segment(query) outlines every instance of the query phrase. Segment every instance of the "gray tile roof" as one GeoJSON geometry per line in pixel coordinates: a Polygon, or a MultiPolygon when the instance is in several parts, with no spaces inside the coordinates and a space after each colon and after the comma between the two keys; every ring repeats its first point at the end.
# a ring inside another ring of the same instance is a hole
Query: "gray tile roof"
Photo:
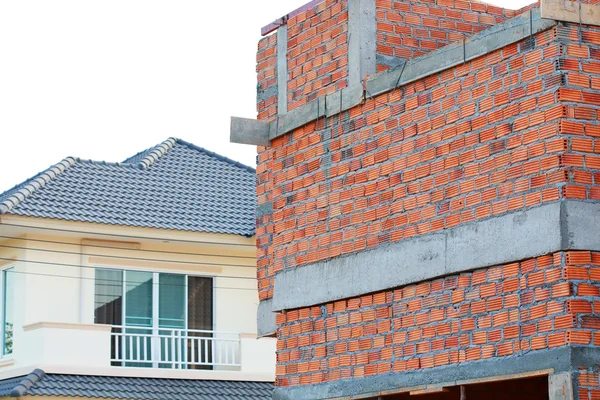
{"type": "Polygon", "coordinates": [[[239,163],[179,139],[171,138],[159,145],[142,152],[120,163],[98,162],[69,157],[32,178],[0,195],[0,215],[5,214],[86,222],[187,231],[234,234],[252,236],[255,228],[255,170],[239,163]]]}
{"type": "Polygon", "coordinates": [[[272,399],[273,382],[249,382],[235,381],[163,379],[72,375],[46,374],[42,370],[36,369],[29,375],[0,381],[0,397],[43,396],[66,396],[86,398],[124,399],[133,400],[230,400],[234,399],[257,400],[272,399]]]}

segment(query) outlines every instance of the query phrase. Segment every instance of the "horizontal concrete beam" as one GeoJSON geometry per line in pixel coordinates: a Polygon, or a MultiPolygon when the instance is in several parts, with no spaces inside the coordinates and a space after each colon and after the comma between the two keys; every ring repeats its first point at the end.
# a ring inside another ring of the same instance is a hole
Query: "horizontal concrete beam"
{"type": "MultiPolygon", "coordinates": [[[[366,88],[369,96],[374,96],[391,91],[400,86],[410,83],[484,55],[548,29],[555,25],[555,20],[542,19],[539,9],[535,8],[516,17],[494,26],[473,36],[465,41],[451,44],[417,58],[409,60],[405,63],[399,61],[395,67],[374,76],[367,80],[366,88]]],[[[324,116],[332,116],[355,107],[363,102],[367,93],[363,90],[362,82],[352,82],[348,88],[319,98],[286,113],[279,113],[279,122],[270,128],[270,139],[274,139],[317,119],[324,116]]],[[[368,71],[376,57],[369,58],[365,51],[361,51],[359,46],[354,45],[357,59],[363,61],[363,69],[368,71]]],[[[542,0],[542,4],[545,2],[558,0],[542,0]]],[[[232,134],[232,142],[245,143],[234,140],[232,134]]],[[[387,64],[393,64],[392,60],[388,60],[387,64]]],[[[363,17],[370,14],[365,11],[363,17]]],[[[365,33],[365,37],[371,37],[365,33]]]]}
{"type": "Polygon", "coordinates": [[[536,351],[508,357],[490,359],[434,368],[372,376],[361,378],[345,379],[328,383],[290,387],[277,387],[274,392],[273,399],[278,400],[301,399],[333,399],[338,400],[368,398],[404,393],[408,390],[418,390],[432,385],[448,387],[472,384],[476,381],[488,378],[503,377],[507,380],[526,377],[537,371],[546,374],[567,372],[580,367],[595,367],[600,359],[600,349],[596,348],[571,346],[542,351],[536,351]]]}
{"type": "Polygon", "coordinates": [[[234,143],[245,144],[260,146],[270,146],[270,141],[269,137],[270,129],[270,123],[265,121],[234,117],[231,118],[230,137],[230,141],[234,143]]]}
{"type": "Polygon", "coordinates": [[[258,330],[257,335],[259,337],[274,337],[276,333],[277,329],[276,318],[276,313],[272,311],[272,299],[267,299],[260,302],[258,306],[257,315],[258,330]]]}
{"type": "Polygon", "coordinates": [[[589,250],[600,251],[600,235],[595,234],[600,223],[600,204],[571,201],[557,202],[472,223],[435,233],[421,236],[361,252],[279,272],[275,277],[273,311],[280,311],[316,305],[398,287],[443,276],[535,257],[562,250],[589,250]]]}
{"type": "Polygon", "coordinates": [[[424,78],[431,75],[459,65],[524,39],[532,35],[546,30],[555,25],[554,21],[542,19],[539,9],[533,9],[521,15],[510,19],[500,24],[493,26],[462,42],[456,42],[417,58],[409,60],[405,66],[394,68],[379,74],[367,82],[367,90],[370,95],[375,96],[389,91],[395,88],[424,78]]]}
{"type": "Polygon", "coordinates": [[[561,21],[594,25],[600,25],[600,5],[586,4],[578,1],[560,0],[541,0],[541,12],[542,18],[546,18],[561,21]]]}

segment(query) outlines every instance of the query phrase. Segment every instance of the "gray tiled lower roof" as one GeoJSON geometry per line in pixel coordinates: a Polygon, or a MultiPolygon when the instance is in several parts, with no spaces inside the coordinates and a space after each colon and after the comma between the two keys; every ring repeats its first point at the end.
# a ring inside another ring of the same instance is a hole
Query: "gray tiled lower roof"
{"type": "Polygon", "coordinates": [[[47,374],[38,369],[27,376],[8,379],[0,381],[0,397],[41,396],[65,396],[87,398],[122,399],[135,400],[228,400],[239,399],[254,400],[266,400],[272,398],[273,382],[253,382],[231,381],[141,378],[95,376],[47,374]]]}
{"type": "Polygon", "coordinates": [[[110,163],[68,158],[18,186],[0,195],[0,214],[7,214],[85,222],[188,231],[233,234],[253,236],[255,228],[255,170],[229,159],[179,139],[171,138],[120,163],[110,163]]]}

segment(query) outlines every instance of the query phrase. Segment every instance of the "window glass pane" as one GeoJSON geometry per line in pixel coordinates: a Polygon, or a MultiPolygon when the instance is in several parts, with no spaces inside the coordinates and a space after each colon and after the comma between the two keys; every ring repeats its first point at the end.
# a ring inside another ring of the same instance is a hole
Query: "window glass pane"
{"type": "Polygon", "coordinates": [[[164,328],[185,329],[185,300],[186,292],[184,275],[168,274],[159,274],[159,327],[164,328]]]}
{"type": "Polygon", "coordinates": [[[14,316],[14,273],[14,269],[11,268],[4,271],[4,347],[4,354],[12,354],[13,348],[13,338],[14,316]]]}
{"type": "Polygon", "coordinates": [[[125,324],[128,326],[135,326],[152,327],[152,302],[153,274],[148,272],[126,271],[126,287],[125,324]]]}
{"type": "Polygon", "coordinates": [[[188,328],[196,330],[213,330],[213,283],[212,278],[196,277],[189,276],[188,279],[188,328]]]}
{"type": "Polygon", "coordinates": [[[95,274],[95,323],[99,324],[122,325],[122,308],[123,280],[123,271],[117,270],[96,269],[95,274]]]}

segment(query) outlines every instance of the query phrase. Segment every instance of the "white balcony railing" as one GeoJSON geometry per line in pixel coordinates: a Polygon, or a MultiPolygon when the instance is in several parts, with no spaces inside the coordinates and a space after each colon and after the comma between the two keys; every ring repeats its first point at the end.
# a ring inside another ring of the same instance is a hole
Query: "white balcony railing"
{"type": "Polygon", "coordinates": [[[211,369],[211,367],[241,367],[240,355],[241,339],[240,333],[196,330],[184,330],[180,329],[113,326],[111,337],[111,364],[118,366],[180,369],[211,369]]]}

